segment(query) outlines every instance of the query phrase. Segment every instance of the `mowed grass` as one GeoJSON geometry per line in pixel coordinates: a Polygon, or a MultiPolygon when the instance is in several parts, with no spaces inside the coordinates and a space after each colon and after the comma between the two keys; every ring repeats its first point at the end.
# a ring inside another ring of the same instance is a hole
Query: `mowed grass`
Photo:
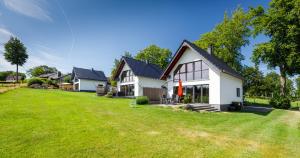
{"type": "MultiPolygon", "coordinates": [[[[269,104],[269,99],[258,98],[254,98],[246,97],[245,100],[246,101],[250,103],[250,104],[262,106],[272,106],[270,105],[269,104]]],[[[291,108],[296,108],[300,107],[300,101],[293,101],[295,102],[291,102],[291,108]]]]}
{"type": "Polygon", "coordinates": [[[102,97],[98,97],[93,93],[85,93],[65,92],[57,90],[37,90],[22,88],[0,94],[0,157],[164,157],[273,157],[300,157],[299,147],[300,143],[300,113],[294,111],[274,110],[267,114],[240,112],[202,113],[188,112],[153,106],[139,106],[135,108],[130,107],[130,99],[110,99],[102,97]]]}
{"type": "Polygon", "coordinates": [[[19,88],[21,85],[12,84],[8,83],[10,84],[5,83],[4,85],[4,83],[0,83],[0,94],[3,93],[4,93],[10,90],[17,88],[19,88]]]}

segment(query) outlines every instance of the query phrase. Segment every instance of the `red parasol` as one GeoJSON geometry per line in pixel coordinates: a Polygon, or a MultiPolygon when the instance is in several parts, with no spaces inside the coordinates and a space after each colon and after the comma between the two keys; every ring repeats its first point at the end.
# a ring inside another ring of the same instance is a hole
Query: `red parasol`
{"type": "Polygon", "coordinates": [[[179,80],[178,92],[178,96],[181,97],[183,96],[183,93],[182,82],[183,81],[179,80]]]}

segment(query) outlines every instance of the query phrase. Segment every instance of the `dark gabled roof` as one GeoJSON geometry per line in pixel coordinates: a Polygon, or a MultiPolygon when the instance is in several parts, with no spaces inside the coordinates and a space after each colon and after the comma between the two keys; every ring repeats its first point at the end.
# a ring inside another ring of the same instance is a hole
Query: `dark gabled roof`
{"type": "Polygon", "coordinates": [[[107,81],[107,79],[103,71],[100,71],[92,69],[88,69],[73,67],[72,76],[73,79],[75,76],[79,79],[95,80],[98,81],[107,81]]]}
{"type": "Polygon", "coordinates": [[[118,68],[117,71],[116,75],[114,76],[115,80],[119,75],[120,74],[123,67],[125,67],[124,66],[126,62],[132,71],[134,75],[139,76],[146,77],[150,78],[159,79],[163,71],[159,66],[154,64],[148,63],[131,58],[127,57],[122,57],[121,62],[121,63],[118,68]]]}
{"type": "Polygon", "coordinates": [[[214,55],[212,54],[210,54],[206,51],[200,48],[194,44],[187,40],[184,40],[180,46],[176,53],[169,64],[167,68],[161,76],[160,78],[162,79],[166,79],[171,70],[176,63],[182,55],[183,53],[188,47],[194,50],[202,56],[209,62],[221,71],[237,78],[242,79],[244,78],[239,74],[239,73],[234,70],[223,61],[214,55]]]}

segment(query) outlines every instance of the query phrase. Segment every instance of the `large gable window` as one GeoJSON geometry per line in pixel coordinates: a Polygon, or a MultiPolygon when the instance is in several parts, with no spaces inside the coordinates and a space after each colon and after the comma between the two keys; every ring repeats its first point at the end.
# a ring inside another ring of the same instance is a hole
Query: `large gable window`
{"type": "Polygon", "coordinates": [[[179,81],[180,78],[183,81],[200,80],[210,79],[209,78],[209,69],[207,64],[201,60],[199,61],[191,62],[178,65],[179,66],[175,69],[174,76],[174,81],[179,81]]]}
{"type": "Polygon", "coordinates": [[[121,82],[130,82],[134,81],[134,79],[133,74],[131,70],[125,70],[127,71],[123,71],[121,75],[121,82]]]}

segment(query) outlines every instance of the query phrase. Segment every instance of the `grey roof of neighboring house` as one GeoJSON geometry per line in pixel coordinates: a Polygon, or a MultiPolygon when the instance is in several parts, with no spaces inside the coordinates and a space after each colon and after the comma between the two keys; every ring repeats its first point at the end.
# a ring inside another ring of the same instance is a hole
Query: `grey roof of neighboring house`
{"type": "Polygon", "coordinates": [[[166,73],[173,61],[173,60],[177,55],[180,51],[182,47],[183,44],[185,43],[190,47],[193,49],[207,60],[217,68],[223,72],[240,79],[244,79],[243,78],[240,74],[225,63],[225,62],[214,55],[212,54],[210,54],[206,51],[200,48],[191,42],[187,40],[184,40],[179,48],[171,61],[171,62],[163,74],[162,74],[161,78],[162,78],[166,75],[164,73],[166,73]]]}
{"type": "Polygon", "coordinates": [[[100,71],[92,69],[88,69],[73,67],[72,76],[73,79],[75,76],[79,79],[95,80],[98,81],[107,81],[107,79],[103,71],[100,71]]]}
{"type": "Polygon", "coordinates": [[[60,77],[59,74],[59,72],[55,72],[53,73],[49,73],[40,75],[39,77],[42,78],[51,78],[56,79],[60,77]]]}
{"type": "MultiPolygon", "coordinates": [[[[122,62],[124,62],[128,64],[128,65],[131,69],[134,75],[139,76],[146,77],[150,78],[159,79],[163,71],[159,66],[154,64],[148,63],[142,61],[127,57],[122,57],[121,63],[122,62]]],[[[119,70],[115,77],[116,78],[119,74],[124,65],[123,63],[123,66],[121,66],[118,68],[119,70]]]]}

